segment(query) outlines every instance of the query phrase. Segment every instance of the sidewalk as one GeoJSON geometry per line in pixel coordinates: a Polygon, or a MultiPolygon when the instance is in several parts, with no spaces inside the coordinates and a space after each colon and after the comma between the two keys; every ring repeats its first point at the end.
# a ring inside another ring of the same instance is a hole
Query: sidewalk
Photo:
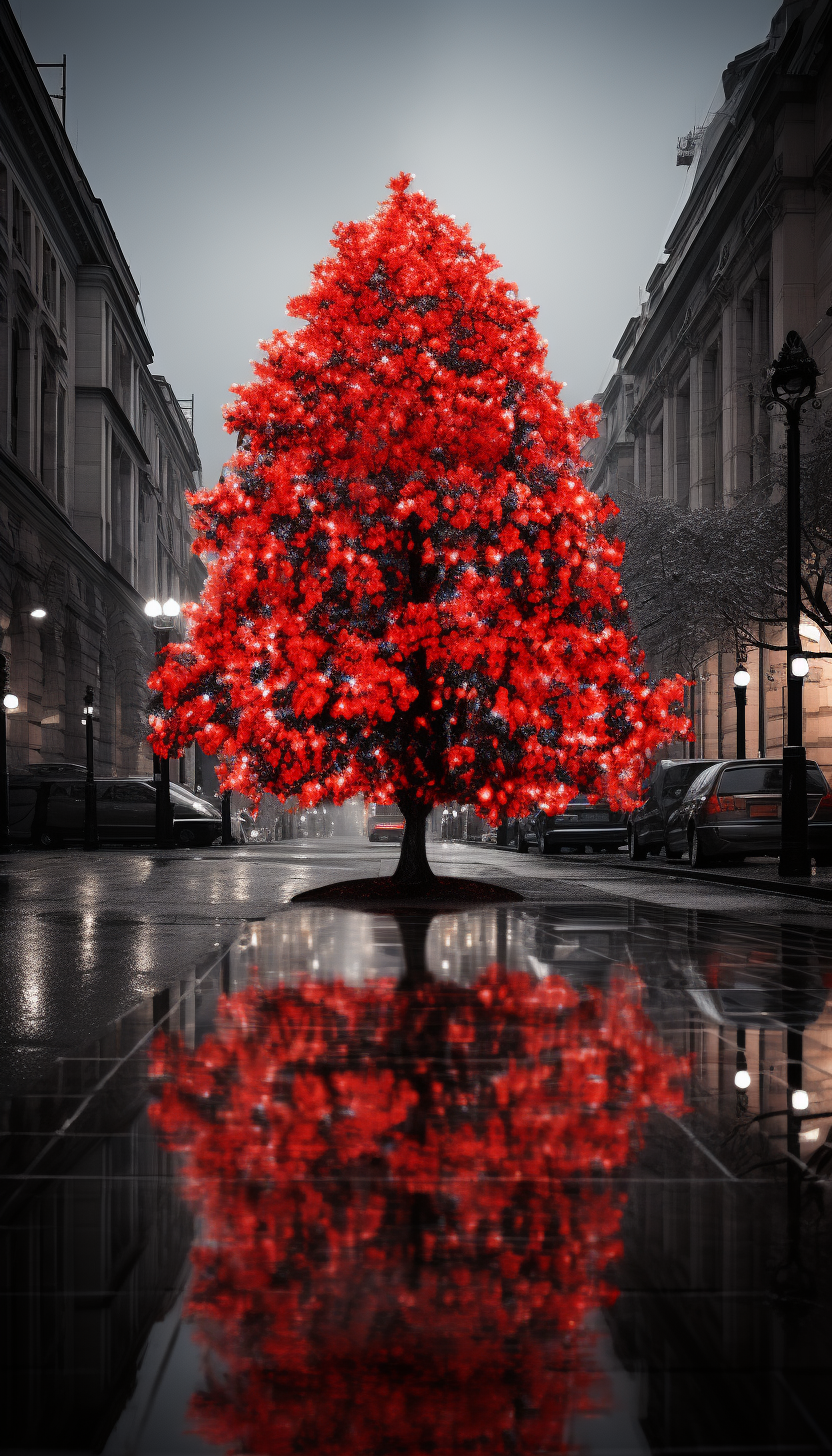
{"type": "MultiPolygon", "coordinates": [[[[811,878],[783,879],[779,877],[777,860],[772,858],[760,859],[740,865],[716,865],[707,869],[693,869],[684,861],[670,861],[658,856],[637,862],[631,861],[625,851],[604,856],[604,866],[652,876],[720,884],[735,888],[748,888],[757,892],[806,898],[818,901],[832,903],[832,866],[814,867],[811,878]]],[[[552,856],[553,861],[560,859],[575,863],[585,859],[585,855],[576,853],[552,856]]],[[[492,843],[486,847],[517,853],[513,846],[499,846],[492,843]]]]}

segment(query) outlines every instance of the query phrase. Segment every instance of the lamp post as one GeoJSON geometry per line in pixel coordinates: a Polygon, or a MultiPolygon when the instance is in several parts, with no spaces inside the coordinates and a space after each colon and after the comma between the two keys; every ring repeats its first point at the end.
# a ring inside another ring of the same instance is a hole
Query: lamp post
{"type": "Polygon", "coordinates": [[[9,826],[9,787],[7,761],[7,735],[6,712],[18,707],[18,697],[9,691],[8,662],[4,654],[0,654],[0,692],[2,692],[2,711],[0,711],[0,853],[10,852],[12,848],[9,826]]]}
{"type": "Polygon", "coordinates": [[[84,821],[84,850],[95,850],[99,848],[97,829],[97,811],[96,788],[94,774],[94,694],[92,686],[88,685],[85,691],[83,710],[86,742],[85,816],[84,821]]]}
{"type": "Polygon", "coordinates": [[[800,419],[802,407],[811,400],[814,407],[821,407],[815,397],[818,366],[808,353],[800,336],[790,330],[780,353],[768,372],[773,401],[784,406],[786,414],[787,468],[787,742],[783,747],[783,785],[779,874],[784,877],[810,875],[811,865],[808,844],[808,817],[805,748],[803,744],[803,681],[809,668],[800,643],[801,564],[800,467],[800,419]]]}
{"type": "Polygon", "coordinates": [[[744,666],[739,665],[733,679],[736,707],[736,759],[743,759],[747,758],[746,747],[746,700],[747,688],[750,682],[750,674],[744,666]]]}
{"type": "MultiPolygon", "coordinates": [[[[155,836],[157,848],[169,847],[172,837],[172,809],[170,797],[170,781],[169,758],[166,754],[154,759],[154,780],[156,792],[155,836]]],[[[169,644],[172,623],[180,613],[180,604],[170,596],[163,605],[154,597],[145,604],[145,613],[152,620],[155,642],[156,665],[161,666],[163,649],[169,644]]]]}

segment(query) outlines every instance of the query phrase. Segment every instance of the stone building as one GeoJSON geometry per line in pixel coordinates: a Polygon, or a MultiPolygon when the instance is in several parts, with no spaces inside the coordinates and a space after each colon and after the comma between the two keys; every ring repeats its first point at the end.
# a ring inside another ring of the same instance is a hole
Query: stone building
{"type": "MultiPolygon", "coordinates": [[[[765,411],[766,370],[790,329],[797,329],[822,370],[821,390],[832,380],[832,40],[832,7],[824,0],[791,0],[776,10],[767,39],[730,62],[722,77],[722,100],[703,126],[679,141],[678,161],[693,168],[686,200],[648,284],[639,315],[630,319],[614,352],[615,369],[602,395],[601,437],[593,449],[592,487],[615,498],[631,492],[670,499],[686,510],[732,505],[737,495],[767,474],[772,453],[783,445],[783,425],[765,411]]],[[[735,745],[734,657],[716,652],[697,666],[692,755],[731,755],[735,745]]],[[[761,649],[749,661],[747,752],[781,753],[786,717],[785,652],[761,649]]],[[[814,659],[804,690],[806,748],[828,769],[832,766],[832,664],[814,659]]],[[[770,634],[771,648],[784,645],[785,635],[770,634]]]]}
{"type": "MultiPolygon", "coordinates": [[[[153,353],[141,320],[138,290],[102,203],[90,189],[7,1],[0,0],[0,633],[19,707],[8,715],[10,768],[52,761],[84,762],[83,698],[87,684],[95,689],[98,774],[148,772],[151,766],[146,734],[147,679],[155,644],[143,604],[150,597],[188,599],[199,594],[204,570],[192,555],[184,492],[201,484],[201,466],[191,423],[165,378],[151,372],[153,353]]],[[[193,779],[193,748],[179,770],[184,781],[193,779]]]]}

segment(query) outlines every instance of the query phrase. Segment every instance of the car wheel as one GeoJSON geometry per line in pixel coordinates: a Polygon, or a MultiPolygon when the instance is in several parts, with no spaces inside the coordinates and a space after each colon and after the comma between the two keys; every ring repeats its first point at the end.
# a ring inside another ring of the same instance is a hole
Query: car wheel
{"type": "Polygon", "coordinates": [[[179,843],[187,846],[192,845],[195,841],[196,836],[194,830],[188,827],[184,827],[179,829],[177,838],[179,843]]]}
{"type": "Polygon", "coordinates": [[[712,862],[710,857],[703,852],[701,841],[698,831],[694,826],[690,840],[690,849],[689,853],[690,863],[693,868],[703,868],[707,866],[712,862]]]}
{"type": "Polygon", "coordinates": [[[640,842],[635,828],[632,825],[628,827],[628,850],[630,861],[642,861],[646,859],[647,855],[647,849],[640,842]]]}
{"type": "Polygon", "coordinates": [[[667,842],[665,844],[665,852],[667,860],[678,861],[683,858],[683,852],[681,851],[671,849],[667,842]]]}

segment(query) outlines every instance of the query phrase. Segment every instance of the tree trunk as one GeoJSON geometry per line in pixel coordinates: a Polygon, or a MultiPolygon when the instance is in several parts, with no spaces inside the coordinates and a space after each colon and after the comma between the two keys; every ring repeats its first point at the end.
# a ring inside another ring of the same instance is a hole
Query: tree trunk
{"type": "Polygon", "coordinates": [[[400,858],[392,879],[403,886],[411,886],[430,885],[436,878],[428,863],[426,852],[425,837],[426,820],[430,811],[423,803],[416,801],[405,803],[399,797],[399,805],[402,810],[405,822],[405,829],[401,847],[400,858]]]}

